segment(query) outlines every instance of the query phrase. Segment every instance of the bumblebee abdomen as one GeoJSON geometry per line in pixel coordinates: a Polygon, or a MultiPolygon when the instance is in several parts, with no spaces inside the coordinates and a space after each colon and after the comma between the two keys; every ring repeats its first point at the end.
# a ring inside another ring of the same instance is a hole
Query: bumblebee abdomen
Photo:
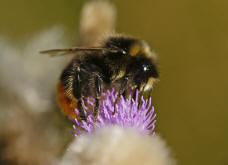
{"type": "Polygon", "coordinates": [[[77,117],[76,112],[75,114],[75,110],[77,107],[77,99],[73,98],[72,99],[67,96],[66,93],[63,83],[60,81],[57,85],[57,101],[62,112],[66,115],[73,118],[77,117]]]}

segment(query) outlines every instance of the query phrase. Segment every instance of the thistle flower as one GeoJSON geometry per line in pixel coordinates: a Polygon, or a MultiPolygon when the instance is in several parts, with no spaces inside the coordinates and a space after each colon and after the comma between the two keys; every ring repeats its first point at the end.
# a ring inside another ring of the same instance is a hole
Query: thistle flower
{"type": "MultiPolygon", "coordinates": [[[[114,105],[119,93],[115,93],[114,88],[112,90],[102,94],[102,105],[101,103],[99,114],[96,122],[95,123],[91,107],[94,107],[94,98],[87,98],[87,107],[84,103],[83,105],[86,111],[86,115],[87,121],[81,121],[78,119],[73,119],[74,124],[73,127],[74,131],[70,131],[76,136],[80,135],[84,131],[89,133],[93,132],[94,129],[98,128],[102,128],[106,127],[110,125],[115,125],[119,126],[123,128],[135,128],[140,132],[146,134],[154,134],[155,122],[157,121],[153,119],[157,116],[154,113],[154,107],[151,107],[151,98],[145,100],[141,96],[141,105],[139,106],[140,103],[138,99],[138,91],[136,91],[136,97],[132,99],[131,93],[126,100],[121,94],[119,102],[115,105],[114,105]],[[114,106],[116,106],[116,111],[113,115],[114,110],[114,106]]],[[[76,108],[76,112],[78,115],[78,111],[76,108]]]]}

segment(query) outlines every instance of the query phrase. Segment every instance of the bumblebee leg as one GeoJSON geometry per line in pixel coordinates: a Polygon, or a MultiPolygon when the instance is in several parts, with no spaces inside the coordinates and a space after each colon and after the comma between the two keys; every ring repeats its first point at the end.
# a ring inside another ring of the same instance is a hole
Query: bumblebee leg
{"type": "Polygon", "coordinates": [[[116,111],[116,105],[120,99],[120,95],[121,95],[125,92],[128,81],[128,77],[125,77],[122,82],[119,89],[117,97],[114,103],[114,110],[112,114],[114,115],[116,111]]]}
{"type": "Polygon", "coordinates": [[[126,99],[128,94],[128,90],[126,89],[125,89],[122,94],[125,99],[126,99]]]}
{"type": "Polygon", "coordinates": [[[76,73],[75,71],[75,78],[73,82],[73,86],[74,86],[73,90],[73,94],[74,96],[78,101],[78,108],[80,115],[81,120],[87,121],[86,120],[86,119],[83,106],[82,107],[82,102],[81,89],[81,85],[80,70],[78,66],[76,73]]]}
{"type": "Polygon", "coordinates": [[[95,99],[95,105],[93,113],[94,119],[94,124],[96,121],[98,116],[100,104],[101,92],[101,77],[100,79],[99,75],[95,75],[94,79],[95,91],[96,98],[95,99]]]}

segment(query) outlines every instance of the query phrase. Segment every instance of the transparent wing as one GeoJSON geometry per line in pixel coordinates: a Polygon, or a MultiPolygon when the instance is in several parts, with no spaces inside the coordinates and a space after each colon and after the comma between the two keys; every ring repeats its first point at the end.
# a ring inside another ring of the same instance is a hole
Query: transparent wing
{"type": "Polygon", "coordinates": [[[98,47],[89,48],[77,47],[73,47],[75,48],[59,49],[55,49],[40,51],[41,54],[50,54],[48,55],[53,56],[70,55],[75,55],[81,52],[82,53],[88,52],[89,53],[93,53],[91,52],[95,53],[95,52],[99,53],[103,53],[109,51],[107,52],[111,52],[115,53],[119,51],[111,49],[110,49],[98,47]]]}

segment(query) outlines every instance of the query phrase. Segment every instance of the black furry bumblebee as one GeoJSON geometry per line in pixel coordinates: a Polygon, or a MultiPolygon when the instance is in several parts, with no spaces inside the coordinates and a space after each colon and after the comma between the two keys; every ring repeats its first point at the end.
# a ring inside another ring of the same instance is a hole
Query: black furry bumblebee
{"type": "Polygon", "coordinates": [[[66,68],[62,72],[57,88],[58,94],[57,100],[63,112],[67,115],[73,117],[79,117],[83,120],[86,120],[82,102],[85,97],[91,96],[95,97],[95,105],[93,114],[96,121],[99,111],[101,93],[104,91],[113,87],[118,91],[120,95],[128,92],[128,90],[138,89],[141,94],[145,91],[151,90],[154,82],[159,76],[155,55],[150,50],[148,44],[144,41],[135,38],[118,35],[116,36],[111,36],[106,39],[100,47],[84,48],[79,47],[67,49],[56,49],[44,51],[40,53],[47,53],[52,55],[75,54],[75,56],[66,68]],[[81,115],[77,116],[74,111],[76,107],[81,115]]]}

